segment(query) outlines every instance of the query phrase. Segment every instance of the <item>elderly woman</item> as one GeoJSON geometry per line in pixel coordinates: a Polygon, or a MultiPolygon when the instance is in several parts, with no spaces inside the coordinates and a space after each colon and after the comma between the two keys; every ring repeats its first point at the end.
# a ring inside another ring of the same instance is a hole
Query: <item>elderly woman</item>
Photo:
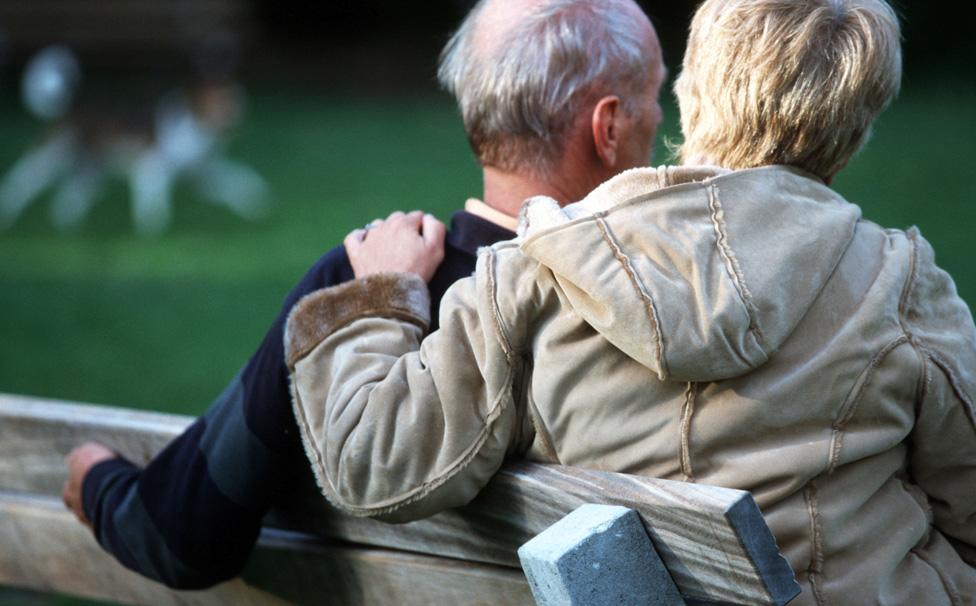
{"type": "Polygon", "coordinates": [[[872,122],[896,94],[900,79],[899,27],[895,13],[881,0],[707,0],[696,13],[677,91],[684,137],[679,168],[633,169],[606,182],[580,202],[563,208],[547,198],[533,198],[523,211],[520,238],[482,251],[476,274],[452,288],[441,305],[440,330],[423,339],[429,321],[426,285],[413,273],[379,273],[381,269],[426,272],[423,260],[430,243],[419,220],[400,217],[346,241],[359,280],[310,295],[293,309],[286,338],[299,425],[325,497],[350,514],[410,519],[470,501],[507,456],[751,490],[804,588],[799,604],[956,604],[976,602],[976,330],[969,310],[917,231],[882,230],[827,185],[866,141],[872,122]]]}

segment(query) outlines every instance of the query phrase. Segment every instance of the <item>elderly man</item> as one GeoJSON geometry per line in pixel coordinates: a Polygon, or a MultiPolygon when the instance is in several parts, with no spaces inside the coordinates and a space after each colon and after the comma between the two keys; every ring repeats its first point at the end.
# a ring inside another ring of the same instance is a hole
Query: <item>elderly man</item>
{"type": "MultiPolygon", "coordinates": [[[[617,172],[647,163],[661,112],[656,98],[664,76],[659,44],[649,20],[632,0],[483,0],[470,13],[443,53],[439,75],[443,85],[456,96],[471,145],[483,169],[483,201],[470,200],[454,215],[445,241],[442,224],[421,213],[396,213],[374,230],[354,232],[347,240],[349,248],[383,239],[392,227],[424,234],[417,250],[430,263],[422,274],[432,294],[424,312],[437,318],[440,297],[453,282],[474,272],[477,248],[514,237],[517,212],[527,196],[543,194],[568,204],[617,172]]],[[[174,587],[200,588],[237,575],[257,538],[262,518],[276,499],[309,474],[291,407],[282,342],[285,313],[305,294],[351,280],[356,273],[368,272],[374,260],[351,260],[341,246],[324,255],[290,294],[260,348],[207,412],[142,470],[98,444],[86,444],[69,455],[70,476],[64,492],[65,503],[92,528],[100,544],[129,568],[174,587]]],[[[400,250],[385,259],[395,269],[400,250]]]]}
{"type": "MultiPolygon", "coordinates": [[[[355,281],[306,296],[289,315],[286,349],[303,433],[323,492],[337,506],[356,515],[412,520],[471,500],[507,456],[751,490],[804,589],[797,604],[975,604],[976,600],[976,329],[971,313],[917,230],[882,229],[828,186],[866,141],[873,122],[895,96],[901,79],[900,31],[896,14],[884,0],[706,0],[695,15],[677,91],[685,140],[680,150],[683,166],[635,169],[614,177],[577,203],[563,207],[554,199],[534,198],[524,210],[519,239],[482,250],[474,277],[457,282],[443,297],[439,330],[427,336],[426,286],[410,273],[361,273],[355,281]]],[[[353,264],[391,244],[406,252],[417,234],[391,227],[386,240],[351,240],[353,264]]],[[[421,255],[412,255],[418,270],[427,263],[421,255]]]]}

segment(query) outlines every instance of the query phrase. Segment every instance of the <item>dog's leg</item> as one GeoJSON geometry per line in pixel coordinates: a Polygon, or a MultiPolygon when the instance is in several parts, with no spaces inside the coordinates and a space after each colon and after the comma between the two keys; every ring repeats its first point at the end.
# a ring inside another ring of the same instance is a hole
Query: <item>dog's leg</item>
{"type": "Polygon", "coordinates": [[[16,162],[0,183],[0,229],[10,227],[43,190],[52,185],[67,169],[73,162],[78,152],[74,135],[68,131],[53,137],[25,155],[16,162]]]}
{"type": "Polygon", "coordinates": [[[56,193],[51,210],[52,221],[56,228],[63,230],[68,230],[77,226],[90,210],[103,180],[104,170],[101,165],[91,160],[81,159],[76,163],[75,168],[61,185],[56,193]]]}
{"type": "Polygon", "coordinates": [[[141,156],[133,165],[130,171],[130,184],[132,196],[132,213],[136,231],[142,236],[156,236],[165,231],[169,224],[171,213],[171,188],[174,177],[173,169],[161,154],[155,151],[149,151],[141,156]]]}
{"type": "Polygon", "coordinates": [[[226,207],[239,216],[247,220],[255,220],[261,218],[266,212],[266,201],[269,196],[269,188],[265,180],[252,168],[225,158],[215,156],[209,158],[194,171],[196,185],[202,196],[212,202],[226,207]]]}

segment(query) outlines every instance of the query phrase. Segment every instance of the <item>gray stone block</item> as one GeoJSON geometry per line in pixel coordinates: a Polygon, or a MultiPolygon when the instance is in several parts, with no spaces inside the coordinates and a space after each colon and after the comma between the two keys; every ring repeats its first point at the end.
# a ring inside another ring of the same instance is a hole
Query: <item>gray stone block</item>
{"type": "Polygon", "coordinates": [[[536,601],[541,606],[600,606],[683,605],[684,601],[647,535],[636,511],[617,506],[587,504],[581,506],[519,548],[518,555],[536,601]]]}

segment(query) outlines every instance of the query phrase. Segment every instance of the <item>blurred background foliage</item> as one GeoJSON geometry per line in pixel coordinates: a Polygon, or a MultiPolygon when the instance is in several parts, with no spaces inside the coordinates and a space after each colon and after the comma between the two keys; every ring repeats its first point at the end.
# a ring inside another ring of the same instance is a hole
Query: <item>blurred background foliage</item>
{"type": "MultiPolygon", "coordinates": [[[[46,44],[63,43],[77,52],[83,75],[80,91],[96,107],[140,107],[196,77],[195,49],[215,38],[234,50],[233,77],[247,95],[242,122],[226,134],[226,155],[249,165],[267,181],[271,194],[269,212],[252,222],[205,201],[188,185],[176,185],[170,229],[155,237],[140,237],[133,232],[127,182],[110,178],[87,218],[67,234],[53,228],[48,216],[52,195],[46,194],[0,236],[0,391],[194,414],[202,412],[262,339],[288,290],[314,261],[352,229],[397,209],[425,208],[446,221],[468,196],[480,194],[480,176],[450,98],[437,90],[434,76],[438,50],[471,3],[461,0],[396,3],[369,0],[326,2],[311,0],[5,0],[0,5],[0,175],[52,129],[25,111],[19,94],[21,73],[30,56],[46,44]]],[[[970,306],[976,303],[976,206],[976,56],[969,31],[972,10],[967,3],[949,10],[939,3],[897,2],[904,21],[906,71],[902,95],[877,124],[871,143],[836,180],[835,189],[862,207],[865,217],[887,227],[919,226],[970,306]]],[[[693,2],[642,2],[660,31],[672,77],[677,73],[693,2]]],[[[58,598],[0,591],[0,604],[57,603],[58,598]]],[[[678,139],[677,111],[668,92],[661,138],[678,139]]],[[[669,162],[666,148],[659,140],[653,161],[669,162]]]]}

